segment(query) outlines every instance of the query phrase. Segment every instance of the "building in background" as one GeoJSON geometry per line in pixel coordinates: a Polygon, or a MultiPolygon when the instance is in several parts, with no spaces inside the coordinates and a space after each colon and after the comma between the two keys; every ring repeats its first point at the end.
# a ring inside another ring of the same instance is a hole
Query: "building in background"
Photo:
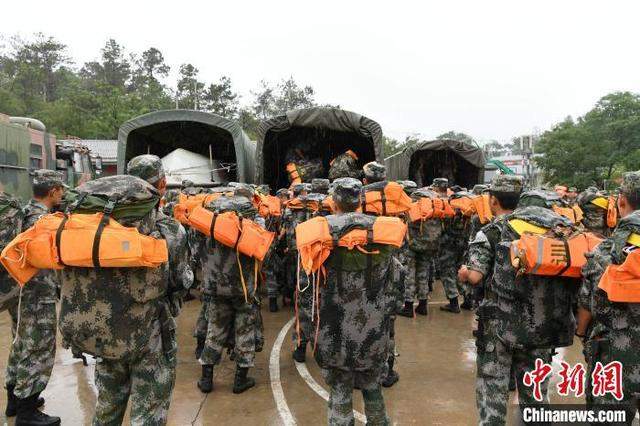
{"type": "Polygon", "coordinates": [[[78,142],[91,150],[91,158],[95,168],[97,162],[102,161],[102,172],[101,176],[109,176],[117,174],[117,151],[118,141],[116,140],[75,139],[62,140],[62,142],[78,142]]]}

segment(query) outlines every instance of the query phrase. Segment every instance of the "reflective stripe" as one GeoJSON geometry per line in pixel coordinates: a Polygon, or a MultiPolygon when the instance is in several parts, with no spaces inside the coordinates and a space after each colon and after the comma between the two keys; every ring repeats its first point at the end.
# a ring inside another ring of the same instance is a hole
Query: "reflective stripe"
{"type": "Polygon", "coordinates": [[[536,262],[535,266],[531,269],[531,274],[535,275],[538,271],[541,266],[542,266],[544,247],[544,239],[540,238],[537,243],[537,255],[536,262]]]}

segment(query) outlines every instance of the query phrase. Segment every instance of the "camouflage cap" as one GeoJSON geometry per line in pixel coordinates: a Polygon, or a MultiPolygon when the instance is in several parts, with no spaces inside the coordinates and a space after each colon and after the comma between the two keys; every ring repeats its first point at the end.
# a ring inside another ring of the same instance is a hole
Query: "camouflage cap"
{"type": "Polygon", "coordinates": [[[406,193],[410,195],[412,193],[417,189],[417,185],[414,181],[410,180],[405,180],[401,181],[397,181],[403,188],[405,192],[406,193]]]}
{"type": "Polygon", "coordinates": [[[62,172],[52,170],[44,169],[37,169],[31,173],[32,175],[32,181],[34,185],[41,185],[49,187],[68,187],[64,182],[62,172]]]}
{"type": "Polygon", "coordinates": [[[477,184],[473,186],[472,193],[475,195],[480,195],[489,190],[489,185],[481,184],[477,184]]]}
{"type": "Polygon", "coordinates": [[[382,181],[386,179],[386,167],[379,163],[374,161],[368,163],[363,166],[364,177],[370,182],[368,183],[382,181]]]}
{"type": "Polygon", "coordinates": [[[329,179],[313,178],[311,184],[311,192],[316,193],[322,194],[326,194],[327,193],[329,189],[330,183],[329,179]]]}
{"type": "Polygon", "coordinates": [[[248,199],[252,199],[254,195],[254,190],[251,185],[247,184],[238,184],[233,188],[234,190],[234,196],[240,197],[244,197],[248,199]]]}
{"type": "Polygon", "coordinates": [[[262,184],[257,187],[259,192],[266,195],[266,194],[270,194],[270,192],[271,190],[269,185],[267,184],[262,184]]]}
{"type": "Polygon", "coordinates": [[[490,191],[494,192],[520,194],[524,187],[524,179],[522,176],[512,175],[497,175],[492,179],[490,191]]]}
{"type": "Polygon", "coordinates": [[[299,183],[294,185],[293,185],[292,189],[294,197],[295,196],[299,196],[302,192],[307,190],[306,187],[307,186],[303,183],[299,183]]]}
{"type": "Polygon", "coordinates": [[[289,196],[289,189],[285,188],[281,188],[277,190],[276,195],[277,196],[279,197],[284,196],[289,196]]]}
{"type": "Polygon", "coordinates": [[[187,188],[195,186],[194,182],[190,180],[186,179],[184,180],[182,180],[181,185],[182,188],[187,188]]]}
{"type": "Polygon", "coordinates": [[[164,170],[161,159],[155,155],[147,154],[134,157],[127,163],[127,173],[130,175],[136,176],[146,181],[151,184],[155,184],[165,176],[164,170]]]}
{"type": "Polygon", "coordinates": [[[339,205],[347,205],[351,206],[359,204],[363,186],[362,182],[354,178],[339,178],[334,181],[332,187],[332,199],[339,205]]]}
{"type": "Polygon", "coordinates": [[[622,183],[620,187],[620,193],[629,196],[640,198],[640,171],[635,171],[631,172],[623,173],[623,179],[622,183]]]}
{"type": "Polygon", "coordinates": [[[604,198],[605,196],[595,187],[589,187],[584,191],[579,194],[577,198],[577,203],[583,210],[587,208],[598,207],[591,202],[598,198],[604,198]]]}
{"type": "Polygon", "coordinates": [[[433,181],[432,186],[438,188],[448,188],[449,186],[449,182],[447,178],[435,178],[433,181]]]}

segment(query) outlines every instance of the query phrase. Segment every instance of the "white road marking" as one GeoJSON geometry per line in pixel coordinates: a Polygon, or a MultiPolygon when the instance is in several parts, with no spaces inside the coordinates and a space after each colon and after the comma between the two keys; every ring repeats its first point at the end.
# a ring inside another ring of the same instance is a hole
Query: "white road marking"
{"type": "Polygon", "coordinates": [[[280,378],[280,359],[281,347],[288,332],[294,322],[295,318],[293,318],[287,322],[281,330],[273,346],[270,356],[270,361],[269,366],[271,385],[273,396],[281,419],[285,426],[292,426],[297,424],[287,404],[280,378]]]}
{"type": "MultiPolygon", "coordinates": [[[[315,392],[326,401],[330,400],[329,399],[329,393],[320,385],[317,382],[311,375],[307,368],[306,363],[299,363],[294,361],[296,368],[301,376],[312,390],[315,392]]],[[[365,424],[366,424],[366,416],[363,414],[353,409],[355,419],[365,424]]]]}

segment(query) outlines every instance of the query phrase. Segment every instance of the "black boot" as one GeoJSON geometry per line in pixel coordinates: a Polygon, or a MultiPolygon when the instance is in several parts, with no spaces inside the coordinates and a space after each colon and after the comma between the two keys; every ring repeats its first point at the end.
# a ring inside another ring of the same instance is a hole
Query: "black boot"
{"type": "MultiPolygon", "coordinates": [[[[7,406],[5,412],[6,417],[12,417],[16,416],[17,412],[17,405],[18,399],[15,395],[13,391],[14,391],[14,385],[7,385],[7,406]]],[[[40,408],[44,405],[45,401],[43,397],[39,396],[36,402],[36,408],[40,408]]]]}
{"type": "Polygon", "coordinates": [[[427,316],[428,314],[428,309],[427,300],[425,299],[421,299],[415,311],[416,313],[420,315],[427,316]]]}
{"type": "Polygon", "coordinates": [[[464,298],[463,302],[460,306],[461,309],[468,310],[473,310],[474,308],[474,302],[473,298],[469,295],[465,295],[464,298]]]}
{"type": "Polygon", "coordinates": [[[454,313],[461,313],[457,297],[449,299],[450,303],[446,305],[440,307],[440,310],[449,312],[454,313]]]}
{"type": "Polygon", "coordinates": [[[300,344],[293,352],[293,358],[296,362],[303,363],[306,361],[306,352],[307,342],[303,340],[300,344]]]}
{"type": "Polygon", "coordinates": [[[197,344],[195,350],[195,356],[197,360],[201,357],[204,347],[205,341],[205,337],[203,336],[199,336],[195,339],[197,339],[197,344]]]}
{"type": "Polygon", "coordinates": [[[202,365],[202,374],[201,378],[197,381],[197,386],[201,391],[203,393],[208,393],[212,392],[213,388],[213,365],[202,365]]]}
{"type": "Polygon", "coordinates": [[[60,425],[60,418],[58,417],[50,416],[38,410],[38,399],[40,398],[39,393],[24,399],[17,399],[17,416],[15,422],[15,426],[55,426],[60,425]]]}
{"type": "Polygon", "coordinates": [[[237,367],[235,377],[233,389],[233,394],[238,394],[242,393],[255,385],[255,381],[252,377],[247,377],[248,369],[247,367],[237,367]]]}
{"type": "Polygon", "coordinates": [[[269,311],[272,312],[278,312],[278,308],[277,297],[269,297],[269,311]]]}
{"type": "Polygon", "coordinates": [[[413,318],[414,316],[413,302],[405,302],[404,306],[402,310],[398,312],[398,315],[404,316],[409,318],[413,318]]]}
{"type": "Polygon", "coordinates": [[[382,378],[381,385],[384,387],[390,387],[397,383],[399,379],[399,374],[393,370],[395,358],[392,354],[388,360],[388,371],[386,377],[382,378]]]}

